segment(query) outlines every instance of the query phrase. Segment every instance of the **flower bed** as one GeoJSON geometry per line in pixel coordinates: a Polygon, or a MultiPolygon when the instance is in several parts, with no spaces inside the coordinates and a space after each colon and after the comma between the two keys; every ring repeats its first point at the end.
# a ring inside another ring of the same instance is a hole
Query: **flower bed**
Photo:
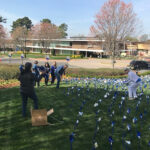
{"type": "Polygon", "coordinates": [[[18,86],[19,86],[19,81],[18,81],[14,79],[10,80],[0,80],[0,89],[13,87],[18,86]]]}

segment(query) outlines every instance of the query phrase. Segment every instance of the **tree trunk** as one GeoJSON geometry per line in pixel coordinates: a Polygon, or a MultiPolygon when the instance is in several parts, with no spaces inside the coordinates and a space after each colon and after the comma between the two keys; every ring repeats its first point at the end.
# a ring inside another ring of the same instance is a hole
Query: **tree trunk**
{"type": "Polygon", "coordinates": [[[114,53],[113,51],[112,58],[112,65],[114,71],[115,64],[115,60],[114,53]]]}
{"type": "Polygon", "coordinates": [[[26,59],[26,38],[25,40],[25,45],[24,50],[25,52],[24,53],[26,59]]]}
{"type": "Polygon", "coordinates": [[[116,42],[114,41],[113,45],[113,49],[112,60],[113,69],[114,71],[115,63],[115,51],[116,45],[115,47],[116,42]]]}

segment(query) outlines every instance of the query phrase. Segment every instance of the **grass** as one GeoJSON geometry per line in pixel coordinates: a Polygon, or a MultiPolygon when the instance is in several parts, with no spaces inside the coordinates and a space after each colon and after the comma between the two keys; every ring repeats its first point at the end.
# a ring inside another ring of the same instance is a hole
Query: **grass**
{"type": "MultiPolygon", "coordinates": [[[[139,144],[141,150],[148,150],[148,142],[150,139],[150,129],[149,131],[150,113],[149,105],[146,101],[146,97],[149,93],[148,87],[144,92],[139,108],[136,112],[136,107],[137,101],[131,101],[125,100],[124,107],[120,110],[118,107],[121,101],[121,97],[125,95],[125,92],[119,90],[116,101],[112,101],[112,97],[115,91],[110,91],[110,96],[104,99],[104,95],[109,91],[102,87],[101,89],[99,84],[96,86],[100,87],[96,89],[91,85],[86,87],[86,86],[79,83],[77,87],[73,84],[69,84],[63,83],[60,89],[55,89],[55,85],[46,87],[42,86],[36,89],[39,101],[39,108],[46,108],[47,110],[53,107],[55,112],[48,119],[49,122],[56,125],[47,126],[33,127],[31,126],[30,111],[29,113],[30,107],[34,105],[31,100],[28,101],[27,118],[22,118],[21,113],[21,100],[19,92],[19,87],[12,88],[8,89],[0,89],[0,111],[1,109],[0,118],[0,149],[3,150],[70,150],[69,136],[73,131],[75,134],[75,138],[73,144],[73,150],[88,150],[92,149],[93,145],[92,141],[94,134],[96,125],[96,121],[100,116],[102,119],[102,121],[98,123],[99,129],[96,135],[95,140],[99,146],[97,149],[108,150],[110,149],[110,145],[108,141],[108,137],[112,135],[112,130],[108,108],[110,108],[112,102],[114,102],[110,110],[115,111],[115,115],[112,117],[112,121],[115,121],[115,127],[113,133],[113,149],[118,150],[123,150],[122,139],[122,135],[125,134],[125,139],[131,141],[132,145],[126,145],[130,149],[135,150],[139,149],[139,144]],[[83,102],[86,102],[82,110],[83,112],[83,116],[79,118],[78,114],[81,109],[83,102]],[[139,121],[139,116],[142,111],[142,113],[147,110],[147,114],[143,114],[143,121],[139,121]],[[141,140],[139,141],[136,136],[137,129],[141,132],[141,140]],[[126,127],[127,123],[130,123],[132,127],[132,131],[127,131],[126,127]],[[100,99],[102,99],[102,103],[97,107],[92,106],[100,99]],[[132,121],[133,116],[138,118],[138,123],[133,125],[132,121]],[[123,115],[127,115],[127,119],[122,124],[122,119],[123,115]],[[78,118],[79,123],[76,129],[74,130],[75,123],[78,118]],[[126,111],[129,107],[132,110],[129,116],[126,111]],[[97,116],[95,112],[100,109],[100,111],[97,116]],[[63,123],[58,121],[58,120],[63,121],[63,123]]],[[[79,81],[82,82],[83,80],[79,81]]]]}
{"type": "MultiPolygon", "coordinates": [[[[46,56],[46,54],[40,53],[27,53],[26,56],[28,58],[45,58],[46,56]]],[[[66,59],[67,56],[70,56],[71,59],[71,56],[69,55],[57,55],[55,56],[49,55],[50,57],[50,59],[55,59],[53,60],[57,59],[55,60],[62,59],[66,59]]],[[[12,58],[20,58],[21,56],[21,54],[14,53],[12,56],[12,58]]],[[[0,52],[0,57],[8,57],[8,53],[2,54],[0,52]]],[[[81,57],[75,57],[72,59],[81,59],[81,57]]]]}

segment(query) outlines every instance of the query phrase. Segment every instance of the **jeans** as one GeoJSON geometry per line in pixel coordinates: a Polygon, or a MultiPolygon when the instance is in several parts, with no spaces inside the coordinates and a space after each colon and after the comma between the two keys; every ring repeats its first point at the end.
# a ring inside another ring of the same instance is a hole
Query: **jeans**
{"type": "Polygon", "coordinates": [[[51,73],[51,78],[52,76],[51,83],[52,84],[53,84],[55,80],[55,74],[51,73]]]}
{"type": "Polygon", "coordinates": [[[59,88],[61,77],[61,75],[57,73],[55,74],[57,79],[57,84],[56,88],[59,88]]]}
{"type": "Polygon", "coordinates": [[[35,83],[35,87],[37,85],[38,88],[40,85],[40,78],[39,80],[40,76],[41,75],[37,75],[35,76],[36,78],[35,83]]]}
{"type": "Polygon", "coordinates": [[[41,74],[39,77],[39,85],[42,78],[45,78],[45,85],[49,84],[48,83],[49,78],[49,74],[45,73],[46,74],[41,74]]]}
{"type": "Polygon", "coordinates": [[[26,94],[28,93],[22,93],[21,91],[22,103],[22,116],[25,117],[26,115],[26,110],[28,97],[32,99],[34,103],[34,109],[38,109],[38,99],[35,92],[31,93],[26,94]]]}
{"type": "Polygon", "coordinates": [[[45,85],[48,85],[49,77],[49,73],[46,73],[45,76],[45,85]]]}

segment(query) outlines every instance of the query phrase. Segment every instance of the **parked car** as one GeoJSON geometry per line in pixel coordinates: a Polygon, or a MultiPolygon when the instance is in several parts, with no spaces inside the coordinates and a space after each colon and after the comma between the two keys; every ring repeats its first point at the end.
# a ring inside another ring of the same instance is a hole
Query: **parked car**
{"type": "Polygon", "coordinates": [[[130,62],[130,68],[136,70],[148,69],[149,67],[148,62],[146,61],[138,60],[134,60],[130,62]]]}

